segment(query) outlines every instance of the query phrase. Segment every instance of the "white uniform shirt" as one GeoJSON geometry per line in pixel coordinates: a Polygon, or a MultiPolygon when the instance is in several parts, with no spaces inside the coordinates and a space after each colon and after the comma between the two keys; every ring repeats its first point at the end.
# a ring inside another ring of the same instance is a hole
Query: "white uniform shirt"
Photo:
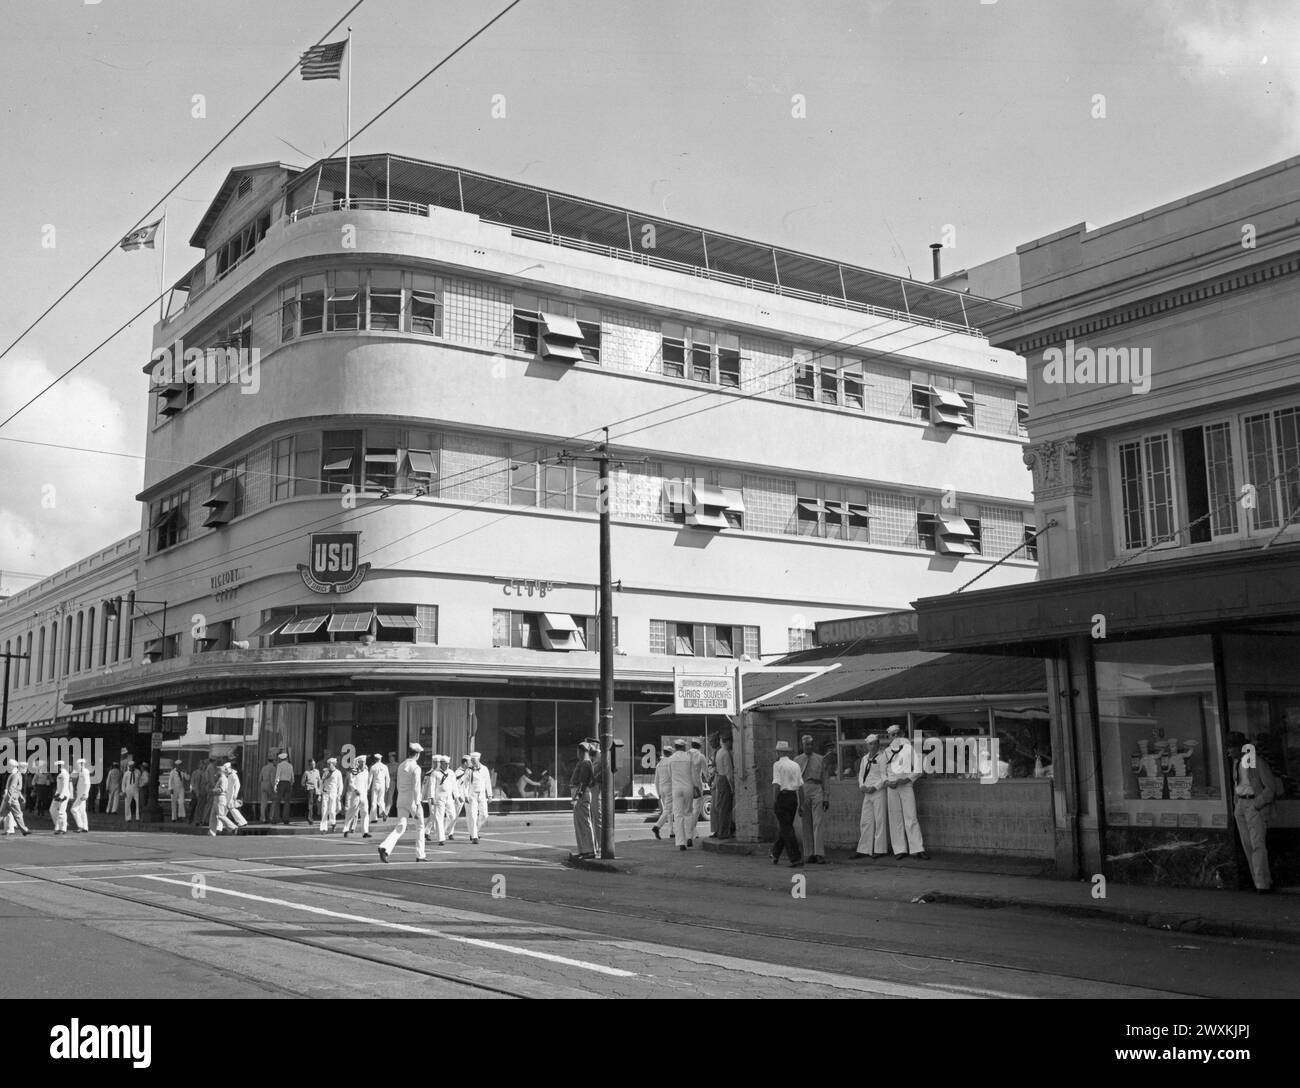
{"type": "Polygon", "coordinates": [[[657,795],[662,798],[671,793],[671,770],[668,763],[669,757],[665,756],[660,759],[655,768],[655,785],[657,795]]]}
{"type": "Polygon", "coordinates": [[[413,801],[419,799],[422,772],[415,758],[408,758],[399,765],[396,780],[398,796],[407,801],[413,801]]]}
{"type": "Polygon", "coordinates": [[[276,765],[275,782],[277,786],[281,782],[286,782],[292,784],[294,777],[294,769],[291,762],[287,759],[278,761],[276,765]]]}
{"type": "Polygon", "coordinates": [[[390,783],[389,768],[380,761],[372,766],[370,776],[371,792],[383,792],[387,790],[390,783]]]}
{"type": "Polygon", "coordinates": [[[75,799],[80,800],[87,799],[89,794],[90,786],[90,768],[80,767],[77,773],[75,789],[75,799]]]}
{"type": "Polygon", "coordinates": [[[326,772],[321,773],[321,788],[323,795],[337,797],[341,796],[342,786],[342,776],[340,771],[335,768],[327,768],[326,772]]]}
{"type": "Polygon", "coordinates": [[[472,765],[468,769],[462,786],[467,797],[478,795],[484,800],[489,800],[492,792],[490,770],[486,767],[481,765],[475,769],[472,765]]]}
{"type": "Polygon", "coordinates": [[[784,753],[774,764],[772,782],[783,790],[796,790],[802,787],[803,781],[799,766],[784,753]]]}
{"type": "Polygon", "coordinates": [[[886,781],[896,781],[910,783],[915,782],[920,776],[922,768],[912,745],[903,737],[897,737],[890,744],[887,755],[886,781]]]}
{"type": "Polygon", "coordinates": [[[304,788],[310,792],[319,792],[321,787],[321,775],[318,769],[313,768],[306,771],[303,776],[302,781],[304,788]]]}
{"type": "Polygon", "coordinates": [[[66,768],[61,768],[57,773],[55,784],[55,797],[66,799],[70,797],[70,779],[66,768]]]}
{"type": "Polygon", "coordinates": [[[859,767],[858,780],[860,788],[864,788],[868,786],[879,788],[884,786],[886,781],[886,766],[888,755],[883,749],[878,749],[874,756],[868,755],[863,756],[859,767]]]}
{"type": "Polygon", "coordinates": [[[431,772],[430,778],[433,783],[432,791],[434,800],[440,801],[450,798],[456,800],[459,796],[459,783],[455,774],[447,767],[442,767],[431,772]]]}
{"type": "Polygon", "coordinates": [[[353,766],[348,792],[357,794],[367,798],[370,784],[370,774],[364,766],[358,764],[353,766]]]}
{"type": "Polygon", "coordinates": [[[686,751],[678,750],[664,762],[668,766],[669,780],[674,791],[701,788],[703,784],[702,777],[697,764],[686,751]]]}
{"type": "Polygon", "coordinates": [[[174,766],[169,773],[168,779],[169,791],[173,797],[181,796],[184,792],[184,782],[181,773],[177,767],[174,766]]]}

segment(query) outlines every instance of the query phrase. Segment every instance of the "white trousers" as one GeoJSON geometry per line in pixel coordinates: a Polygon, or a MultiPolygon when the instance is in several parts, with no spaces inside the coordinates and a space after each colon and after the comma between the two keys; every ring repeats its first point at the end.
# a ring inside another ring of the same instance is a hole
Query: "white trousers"
{"type": "Polygon", "coordinates": [[[433,831],[435,839],[440,843],[444,842],[454,822],[458,803],[453,795],[447,794],[440,798],[435,798],[431,805],[431,814],[434,827],[433,831]]]}
{"type": "Polygon", "coordinates": [[[370,834],[370,811],[368,805],[368,799],[359,794],[352,794],[348,800],[347,813],[343,829],[345,833],[351,832],[360,818],[362,834],[370,834]]]}
{"type": "Polygon", "coordinates": [[[913,783],[904,781],[892,789],[886,788],[890,834],[890,844],[895,856],[924,852],[923,840],[917,817],[913,783]]]}
{"type": "Polygon", "coordinates": [[[888,854],[887,824],[888,812],[887,789],[882,786],[872,793],[864,794],[860,822],[860,837],[856,852],[864,854],[888,854]]]}
{"type": "Polygon", "coordinates": [[[55,831],[67,831],[67,820],[68,798],[62,800],[56,800],[51,803],[49,813],[53,821],[55,831]]]}
{"type": "Polygon", "coordinates": [[[171,813],[173,822],[185,820],[185,801],[183,793],[181,794],[173,794],[171,798],[171,813]]]}
{"type": "Polygon", "coordinates": [[[238,830],[238,825],[230,817],[229,802],[223,797],[214,801],[211,808],[211,816],[209,830],[218,834],[223,827],[232,831],[238,830]]]}
{"type": "Polygon", "coordinates": [[[140,821],[140,798],[138,789],[127,789],[123,794],[123,805],[124,817],[127,822],[133,819],[140,821]],[[131,814],[134,808],[134,816],[131,814]]]}
{"type": "Polygon", "coordinates": [[[324,832],[330,829],[337,821],[340,799],[337,794],[329,793],[323,793],[321,804],[321,816],[319,830],[324,832]]]}
{"type": "Polygon", "coordinates": [[[106,811],[109,813],[116,813],[122,796],[120,789],[115,788],[110,791],[108,803],[106,811]]]}
{"type": "Polygon", "coordinates": [[[654,825],[656,829],[669,825],[671,832],[675,834],[673,799],[672,791],[671,788],[659,797],[661,808],[660,816],[654,825]]]}
{"type": "Polygon", "coordinates": [[[407,831],[408,821],[414,821],[416,830],[415,848],[417,858],[425,858],[425,845],[424,820],[422,806],[418,798],[407,798],[399,795],[397,809],[398,817],[396,826],[383,841],[381,848],[390,856],[394,852],[401,837],[407,831]]]}
{"type": "Polygon", "coordinates": [[[70,807],[70,812],[76,827],[81,830],[88,830],[87,813],[87,797],[80,797],[73,800],[70,807]]]}
{"type": "Polygon", "coordinates": [[[684,846],[694,837],[695,825],[695,810],[692,786],[685,787],[674,787],[672,794],[672,805],[674,813],[675,829],[678,846],[684,846]]]}
{"type": "Polygon", "coordinates": [[[369,797],[369,814],[371,819],[378,820],[387,815],[387,809],[385,806],[385,791],[381,789],[372,788],[369,797]]]}
{"type": "Polygon", "coordinates": [[[488,815],[488,801],[480,794],[474,794],[466,799],[466,813],[469,835],[471,840],[478,839],[480,831],[487,821],[488,815]]]}

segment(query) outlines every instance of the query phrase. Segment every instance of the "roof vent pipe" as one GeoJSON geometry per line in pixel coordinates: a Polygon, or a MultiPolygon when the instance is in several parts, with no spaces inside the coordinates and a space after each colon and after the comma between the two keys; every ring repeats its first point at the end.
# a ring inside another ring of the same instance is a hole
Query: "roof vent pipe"
{"type": "Polygon", "coordinates": [[[931,243],[929,247],[932,252],[933,280],[938,281],[941,277],[941,267],[940,252],[943,247],[942,243],[931,243]]]}

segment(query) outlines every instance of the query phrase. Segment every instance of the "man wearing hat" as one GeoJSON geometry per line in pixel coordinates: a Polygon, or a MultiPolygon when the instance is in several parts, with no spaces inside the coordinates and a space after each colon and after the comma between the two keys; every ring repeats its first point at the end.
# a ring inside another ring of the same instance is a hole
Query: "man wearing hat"
{"type": "Polygon", "coordinates": [[[275,767],[274,792],[276,808],[272,816],[277,816],[282,825],[287,826],[290,822],[290,810],[294,773],[294,769],[286,750],[279,750],[277,754],[277,761],[275,767]]]}
{"type": "Polygon", "coordinates": [[[79,758],[76,762],[76,773],[73,785],[73,798],[70,808],[71,815],[78,833],[88,833],[87,808],[91,784],[91,775],[88,769],[84,758],[79,758]]]}
{"type": "Polygon", "coordinates": [[[789,858],[791,867],[799,867],[805,864],[794,826],[794,820],[799,807],[800,792],[803,784],[800,768],[796,762],[790,758],[790,744],[786,741],[778,741],[776,745],[777,759],[773,766],[774,811],[778,824],[778,834],[771,853],[773,864],[779,863],[783,850],[789,858]]]}
{"type": "MultiPolygon", "coordinates": [[[[23,794],[24,776],[28,764],[19,762],[11,758],[8,763],[9,772],[0,801],[0,816],[9,819],[26,836],[30,834],[23,817],[23,794]]],[[[10,836],[14,832],[8,828],[5,833],[10,836]]]]}
{"type": "Polygon", "coordinates": [[[594,773],[591,760],[593,752],[590,743],[584,740],[578,744],[578,762],[571,776],[570,785],[574,814],[574,825],[578,859],[591,859],[595,857],[595,841],[591,815],[592,786],[594,781],[594,773]]]}
{"type": "MultiPolygon", "coordinates": [[[[105,810],[109,815],[117,812],[121,796],[121,786],[122,772],[120,764],[115,764],[109,769],[106,780],[107,801],[105,810]]],[[[123,759],[127,754],[127,749],[122,749],[123,759]]]]}
{"type": "Polygon", "coordinates": [[[53,822],[54,834],[59,835],[67,833],[67,810],[71,795],[71,786],[66,764],[63,760],[56,760],[55,765],[53,796],[48,810],[53,822]]]}
{"type": "Polygon", "coordinates": [[[195,768],[191,776],[191,786],[193,794],[193,808],[189,823],[200,826],[207,821],[209,814],[210,801],[209,758],[205,755],[195,768]]]}
{"type": "Polygon", "coordinates": [[[140,788],[141,782],[140,773],[133,759],[128,759],[127,764],[122,776],[122,791],[124,818],[125,822],[140,821],[140,788]]]}
{"type": "Polygon", "coordinates": [[[419,743],[410,743],[407,758],[398,766],[396,779],[397,801],[397,824],[378,849],[381,860],[387,863],[401,836],[405,833],[409,819],[416,822],[416,833],[415,848],[417,861],[425,861],[425,837],[423,811],[420,800],[422,774],[418,760],[423,748],[419,743]]]}
{"type": "Polygon", "coordinates": [[[461,766],[453,773],[456,780],[456,804],[451,818],[447,827],[447,840],[454,840],[454,827],[460,816],[465,814],[466,803],[465,784],[470,768],[470,760],[467,755],[461,757],[461,766]]]}
{"type": "Polygon", "coordinates": [[[306,822],[310,824],[320,816],[320,799],[321,775],[314,760],[308,760],[306,769],[302,777],[302,785],[306,793],[306,822]]]}
{"type": "Polygon", "coordinates": [[[450,757],[444,754],[435,754],[434,759],[434,767],[431,772],[430,805],[434,836],[439,846],[445,845],[448,827],[454,819],[459,802],[459,783],[455,775],[450,769],[450,757]]]}
{"type": "Polygon", "coordinates": [[[209,825],[209,835],[215,837],[224,829],[237,832],[239,827],[229,816],[233,785],[232,778],[233,769],[230,761],[227,757],[217,764],[217,772],[209,791],[211,806],[211,813],[209,825]]]}
{"type": "Polygon", "coordinates": [[[488,808],[492,790],[490,771],[481,762],[481,753],[475,751],[469,753],[469,767],[462,782],[462,788],[465,798],[468,829],[471,843],[475,844],[479,843],[479,832],[488,819],[488,808]]]}
{"type": "Polygon", "coordinates": [[[909,856],[922,860],[928,860],[917,816],[913,783],[920,777],[921,769],[918,765],[912,745],[901,734],[901,727],[892,724],[887,730],[889,741],[885,778],[889,821],[889,838],[896,860],[909,856]]]}
{"type": "Polygon", "coordinates": [[[860,763],[858,774],[858,782],[863,798],[860,820],[860,837],[854,858],[874,858],[888,854],[886,780],[888,755],[880,749],[878,734],[872,733],[865,738],[867,750],[860,763]]]}
{"type": "Polygon", "coordinates": [[[338,811],[342,793],[342,775],[338,767],[337,757],[328,757],[321,778],[321,813],[319,829],[321,832],[334,831],[338,816],[338,811]]]}
{"type": "Polygon", "coordinates": [[[671,770],[667,763],[673,752],[672,746],[664,746],[660,758],[655,767],[655,788],[660,804],[660,816],[651,829],[656,839],[661,839],[660,829],[667,823],[670,831],[670,838],[675,838],[675,831],[671,782],[671,770]]]}
{"type": "Polygon", "coordinates": [[[347,799],[346,816],[343,829],[343,837],[347,839],[360,817],[362,838],[370,838],[370,775],[367,769],[364,755],[358,755],[354,759],[347,787],[347,799]]]}
{"type": "Polygon", "coordinates": [[[185,817],[185,779],[182,769],[179,751],[174,756],[168,776],[168,784],[171,807],[171,815],[173,823],[184,821],[185,817]]]}
{"type": "Polygon", "coordinates": [[[824,817],[830,806],[826,780],[826,759],[815,751],[814,738],[810,735],[804,735],[801,739],[802,750],[795,760],[800,769],[803,785],[800,795],[799,811],[802,816],[802,844],[812,863],[820,864],[825,863],[824,848],[824,817]]]}
{"type": "Polygon", "coordinates": [[[686,739],[678,738],[674,743],[674,753],[666,760],[671,791],[676,841],[680,851],[692,846],[695,824],[695,799],[703,793],[703,780],[688,752],[686,739]]]}
{"type": "Polygon", "coordinates": [[[381,753],[374,753],[370,768],[370,819],[378,821],[386,821],[388,810],[386,802],[391,784],[389,767],[385,764],[381,753]]]}

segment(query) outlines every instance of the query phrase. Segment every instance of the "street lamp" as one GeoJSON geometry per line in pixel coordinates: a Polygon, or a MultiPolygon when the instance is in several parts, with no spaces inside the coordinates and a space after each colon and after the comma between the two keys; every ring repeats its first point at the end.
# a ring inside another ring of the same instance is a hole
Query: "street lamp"
{"type": "MultiPolygon", "coordinates": [[[[163,704],[159,701],[154,705],[153,724],[150,741],[150,757],[149,761],[151,790],[149,808],[151,817],[161,820],[162,813],[159,795],[159,784],[162,731],[163,727],[163,704]]],[[[167,656],[166,618],[167,614],[167,601],[132,598],[129,605],[132,620],[138,615],[149,620],[159,632],[159,660],[165,660],[167,656]],[[139,611],[134,607],[141,604],[162,605],[161,625],[155,623],[149,614],[139,611]]],[[[102,604],[106,616],[119,618],[121,611],[121,598],[104,599],[102,604]]]]}

